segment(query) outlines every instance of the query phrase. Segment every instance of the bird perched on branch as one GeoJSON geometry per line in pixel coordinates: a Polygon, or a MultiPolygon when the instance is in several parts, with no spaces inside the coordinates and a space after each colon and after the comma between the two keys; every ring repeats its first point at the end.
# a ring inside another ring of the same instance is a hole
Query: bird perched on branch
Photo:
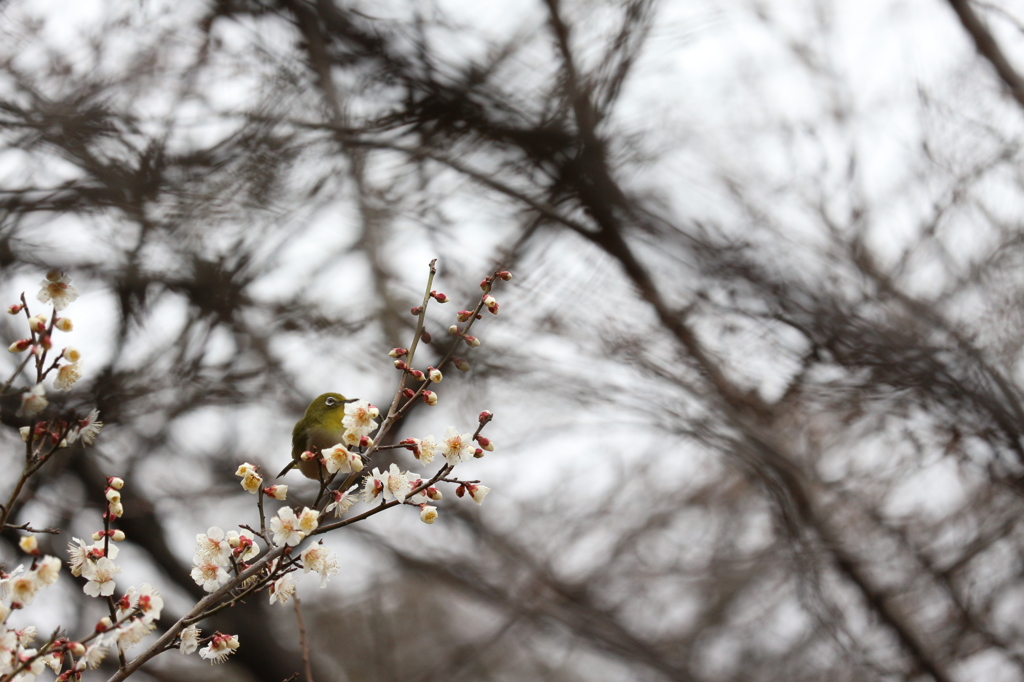
{"type": "Polygon", "coordinates": [[[292,460],[277,476],[282,476],[296,466],[308,478],[315,480],[326,480],[329,474],[320,466],[318,458],[303,460],[302,453],[309,451],[319,455],[320,451],[342,442],[346,429],[342,421],[345,415],[345,405],[358,399],[348,399],[338,393],[324,393],[313,400],[307,408],[304,415],[294,426],[292,438],[292,460]]]}

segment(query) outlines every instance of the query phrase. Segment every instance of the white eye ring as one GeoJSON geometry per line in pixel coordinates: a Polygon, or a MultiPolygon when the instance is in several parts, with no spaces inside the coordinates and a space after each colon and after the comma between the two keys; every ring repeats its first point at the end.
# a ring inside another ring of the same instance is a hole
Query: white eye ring
{"type": "Polygon", "coordinates": [[[327,397],[325,402],[328,407],[332,406],[336,404],[336,400],[332,397],[327,397]]]}

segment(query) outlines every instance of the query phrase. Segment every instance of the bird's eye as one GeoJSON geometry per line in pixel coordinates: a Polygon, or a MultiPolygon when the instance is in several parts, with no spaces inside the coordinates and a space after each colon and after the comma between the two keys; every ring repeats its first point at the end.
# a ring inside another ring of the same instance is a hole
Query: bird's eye
{"type": "Polygon", "coordinates": [[[332,397],[327,397],[325,402],[328,407],[332,406],[336,404],[336,400],[332,397]]]}

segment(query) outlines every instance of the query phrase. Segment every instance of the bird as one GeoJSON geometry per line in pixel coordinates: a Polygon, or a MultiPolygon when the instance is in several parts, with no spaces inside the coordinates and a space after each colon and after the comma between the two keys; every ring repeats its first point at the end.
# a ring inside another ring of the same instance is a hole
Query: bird
{"type": "Polygon", "coordinates": [[[329,448],[341,442],[346,430],[342,422],[345,415],[345,405],[358,399],[347,399],[342,394],[330,392],[319,396],[310,403],[303,416],[294,426],[292,436],[292,461],[278,474],[279,478],[296,466],[305,477],[318,481],[325,480],[329,475],[320,465],[318,459],[302,460],[301,455],[308,450],[318,454],[322,449],[329,448]]]}

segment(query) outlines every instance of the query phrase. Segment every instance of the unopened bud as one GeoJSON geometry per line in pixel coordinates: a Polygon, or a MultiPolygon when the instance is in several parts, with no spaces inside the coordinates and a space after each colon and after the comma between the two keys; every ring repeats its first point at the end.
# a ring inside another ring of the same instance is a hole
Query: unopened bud
{"type": "Polygon", "coordinates": [[[412,315],[416,316],[420,315],[423,311],[423,307],[419,306],[412,308],[411,311],[410,311],[412,315]]]}
{"type": "Polygon", "coordinates": [[[369,436],[365,436],[365,435],[360,437],[359,443],[359,447],[366,448],[373,446],[373,441],[369,436]]]}
{"type": "Polygon", "coordinates": [[[316,454],[312,452],[307,450],[300,455],[300,459],[304,461],[309,461],[316,458],[316,454]]]}
{"type": "Polygon", "coordinates": [[[82,643],[75,641],[67,644],[67,650],[75,656],[78,657],[82,656],[86,652],[86,647],[82,643]]]}
{"type": "Polygon", "coordinates": [[[448,330],[450,335],[457,335],[461,333],[461,328],[457,325],[451,325],[448,330]]]}
{"type": "Polygon", "coordinates": [[[476,458],[482,458],[484,455],[484,451],[480,448],[476,448],[474,451],[473,457],[476,458]]]}
{"type": "Polygon", "coordinates": [[[119,490],[123,488],[124,482],[122,478],[118,477],[108,477],[107,481],[107,485],[115,490],[119,490]]]}
{"type": "Polygon", "coordinates": [[[286,500],[288,485],[282,485],[274,485],[263,489],[264,494],[276,500],[282,501],[286,500]]]}
{"type": "Polygon", "coordinates": [[[95,628],[96,632],[105,632],[114,624],[109,616],[105,616],[98,621],[95,628]]]}
{"type": "Polygon", "coordinates": [[[420,520],[427,524],[432,524],[438,519],[438,513],[435,506],[423,504],[421,505],[420,520]]]}
{"type": "Polygon", "coordinates": [[[126,537],[125,533],[121,529],[116,529],[111,532],[110,536],[113,541],[118,542],[124,541],[126,537]]]}
{"type": "Polygon", "coordinates": [[[460,323],[465,322],[471,319],[474,315],[473,311],[465,310],[460,310],[457,314],[457,319],[460,323]]]}
{"type": "Polygon", "coordinates": [[[465,372],[469,371],[470,367],[470,363],[463,358],[455,357],[452,361],[456,368],[461,371],[465,372]]]}
{"type": "Polygon", "coordinates": [[[58,318],[55,324],[55,328],[63,332],[69,332],[73,330],[73,324],[71,318],[58,318]]]}
{"type": "Polygon", "coordinates": [[[73,364],[81,360],[82,356],[80,351],[77,348],[69,346],[64,349],[62,353],[63,357],[73,364]]]}
{"type": "Polygon", "coordinates": [[[395,358],[399,358],[406,355],[408,353],[407,349],[396,347],[389,352],[389,356],[395,358]]]}
{"type": "Polygon", "coordinates": [[[494,446],[492,442],[489,438],[482,436],[477,436],[476,439],[480,447],[489,452],[494,451],[494,446]]]}
{"type": "Polygon", "coordinates": [[[425,344],[430,344],[432,340],[432,336],[428,331],[424,330],[421,335],[421,339],[425,344]]]}
{"type": "Polygon", "coordinates": [[[50,335],[46,334],[41,337],[39,344],[44,350],[50,350],[52,347],[52,341],[50,335]]]}
{"type": "Polygon", "coordinates": [[[63,278],[64,274],[63,272],[57,269],[51,269],[46,273],[46,278],[49,282],[56,283],[60,281],[63,278]]]}
{"type": "Polygon", "coordinates": [[[105,496],[107,501],[111,503],[116,503],[120,502],[121,496],[119,491],[111,487],[107,487],[105,491],[105,496]]]}
{"type": "Polygon", "coordinates": [[[34,535],[27,535],[29,536],[24,536],[19,539],[19,546],[25,554],[36,555],[39,553],[38,542],[34,535]]]}
{"type": "Polygon", "coordinates": [[[28,442],[28,439],[32,432],[32,428],[28,426],[23,426],[25,427],[20,427],[19,431],[21,438],[22,442],[28,442]]]}
{"type": "Polygon", "coordinates": [[[429,295],[440,303],[447,303],[450,299],[443,293],[435,291],[431,291],[429,295]]]}
{"type": "Polygon", "coordinates": [[[491,282],[492,282],[491,278],[486,278],[480,282],[480,287],[485,294],[491,290],[491,282]]]}
{"type": "Polygon", "coordinates": [[[472,347],[479,347],[481,344],[480,340],[476,337],[471,335],[467,335],[462,337],[466,344],[472,347]]]}
{"type": "Polygon", "coordinates": [[[464,485],[459,485],[457,489],[456,488],[456,493],[457,497],[461,498],[465,495],[466,491],[466,489],[464,485]]]}
{"type": "Polygon", "coordinates": [[[407,388],[403,389],[402,394],[405,398],[413,398],[415,395],[415,391],[410,388],[407,388]]]}
{"type": "Polygon", "coordinates": [[[115,518],[120,518],[123,514],[123,507],[121,503],[117,502],[118,503],[112,503],[108,506],[108,510],[111,516],[115,518]]]}
{"type": "Polygon", "coordinates": [[[95,531],[91,536],[93,541],[99,541],[106,537],[106,531],[95,531]]]}
{"type": "Polygon", "coordinates": [[[28,322],[30,330],[34,332],[41,332],[45,331],[47,324],[46,316],[42,314],[31,317],[28,322]]]}
{"type": "Polygon", "coordinates": [[[9,346],[9,351],[13,353],[17,353],[22,352],[28,349],[32,342],[31,339],[23,339],[16,341],[9,346]]]}
{"type": "Polygon", "coordinates": [[[438,400],[436,393],[429,391],[425,391],[422,393],[422,397],[425,403],[431,406],[436,405],[438,400]]]}
{"type": "Polygon", "coordinates": [[[394,362],[395,369],[404,370],[408,369],[408,365],[405,361],[397,358],[394,362]]]}
{"type": "Polygon", "coordinates": [[[22,304],[12,304],[7,308],[7,312],[12,315],[16,315],[22,311],[24,307],[22,304]]]}
{"type": "Polygon", "coordinates": [[[434,383],[438,383],[442,380],[443,376],[439,369],[432,368],[428,368],[428,374],[430,381],[434,383]]]}
{"type": "Polygon", "coordinates": [[[505,270],[497,273],[496,272],[496,276],[504,281],[508,281],[512,280],[513,276],[510,271],[505,270]]]}
{"type": "Polygon", "coordinates": [[[441,500],[443,496],[441,492],[438,488],[431,486],[424,491],[428,498],[435,501],[441,500]]]}
{"type": "Polygon", "coordinates": [[[413,378],[419,381],[422,381],[426,378],[423,372],[419,370],[410,370],[409,373],[413,378]]]}
{"type": "Polygon", "coordinates": [[[484,410],[478,416],[478,422],[481,424],[485,424],[493,419],[493,415],[490,411],[484,410]]]}

